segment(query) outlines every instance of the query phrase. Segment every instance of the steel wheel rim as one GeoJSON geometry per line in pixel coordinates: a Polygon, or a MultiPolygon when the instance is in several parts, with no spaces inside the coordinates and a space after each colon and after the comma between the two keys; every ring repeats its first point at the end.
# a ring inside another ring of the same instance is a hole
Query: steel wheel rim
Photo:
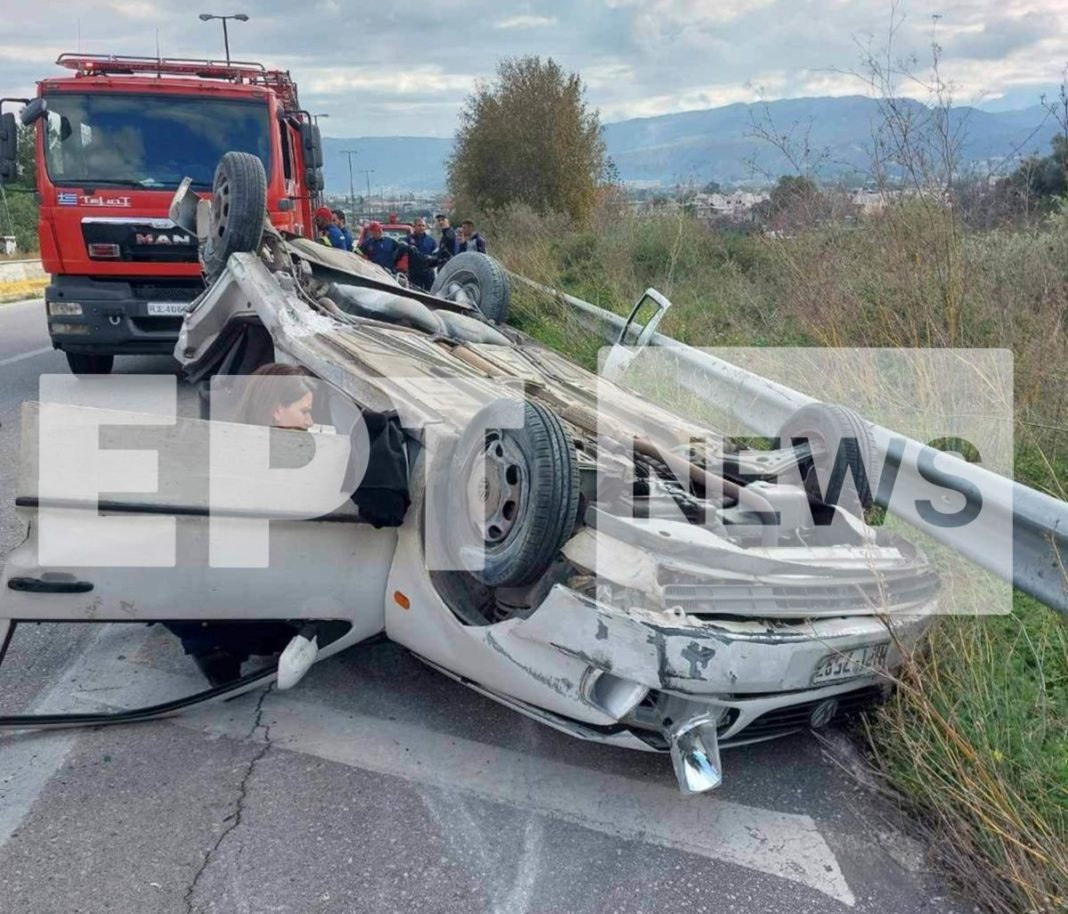
{"type": "Polygon", "coordinates": [[[212,233],[215,240],[221,240],[226,233],[228,226],[230,206],[230,183],[225,175],[220,175],[214,189],[211,214],[212,218],[212,233]]]}
{"type": "Polygon", "coordinates": [[[517,444],[499,431],[491,431],[486,434],[483,446],[475,453],[467,479],[465,501],[469,520],[485,545],[492,548],[505,543],[515,529],[524,507],[529,487],[529,472],[525,457],[517,444]]]}

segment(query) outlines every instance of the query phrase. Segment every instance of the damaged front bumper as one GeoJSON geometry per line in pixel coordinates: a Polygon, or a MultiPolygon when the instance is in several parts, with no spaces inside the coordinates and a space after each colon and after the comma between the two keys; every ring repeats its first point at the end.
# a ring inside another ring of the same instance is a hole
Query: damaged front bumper
{"type": "Polygon", "coordinates": [[[887,691],[892,673],[921,640],[938,605],[934,599],[905,614],[805,620],[699,619],[681,612],[662,613],[611,606],[557,584],[534,612],[511,630],[516,637],[552,648],[588,667],[579,687],[583,700],[617,722],[616,726],[593,726],[528,707],[518,708],[561,730],[588,739],[670,752],[680,787],[685,793],[717,787],[722,774],[718,749],[767,740],[809,728],[819,728],[874,701],[887,691]],[[829,682],[822,678],[830,657],[851,658],[872,656],[871,666],[842,663],[837,678],[829,682]]]}

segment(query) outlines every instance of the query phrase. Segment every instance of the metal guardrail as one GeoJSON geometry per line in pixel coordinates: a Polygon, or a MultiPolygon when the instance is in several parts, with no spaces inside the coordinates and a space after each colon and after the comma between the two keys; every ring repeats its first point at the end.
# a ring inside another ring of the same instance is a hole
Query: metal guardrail
{"type": "MultiPolygon", "coordinates": [[[[933,526],[908,507],[915,503],[915,496],[931,489],[931,468],[927,467],[928,479],[921,474],[916,459],[921,452],[932,450],[923,444],[875,424],[871,425],[877,448],[884,459],[892,441],[904,446],[902,458],[896,462],[897,474],[893,499],[875,498],[885,508],[1058,612],[1068,615],[1068,504],[954,456],[939,451],[939,466],[952,469],[952,475],[972,485],[982,498],[982,514],[969,529],[933,526]],[[1012,531],[1010,551],[1003,536],[983,537],[983,524],[995,531],[1012,531]]],[[[813,398],[767,379],[657,332],[648,344],[671,349],[679,367],[679,383],[698,396],[712,398],[720,408],[760,436],[773,437],[793,413],[803,405],[816,402],[813,398]]],[[[582,324],[609,344],[619,343],[626,319],[579,299],[512,273],[513,278],[569,306],[582,324]]]]}

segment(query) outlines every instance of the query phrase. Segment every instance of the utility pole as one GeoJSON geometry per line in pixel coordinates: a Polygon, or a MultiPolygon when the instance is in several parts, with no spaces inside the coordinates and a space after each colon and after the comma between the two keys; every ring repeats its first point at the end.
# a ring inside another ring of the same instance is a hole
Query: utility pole
{"type": "Polygon", "coordinates": [[[350,180],[350,218],[355,226],[356,221],[356,215],[354,197],[354,186],[352,156],[359,154],[357,150],[343,150],[340,152],[348,158],[348,164],[350,180]]]}
{"type": "Polygon", "coordinates": [[[372,202],[371,197],[371,192],[370,175],[375,173],[373,169],[371,170],[361,170],[361,173],[365,176],[366,184],[366,192],[367,212],[368,218],[370,218],[372,202]]]}

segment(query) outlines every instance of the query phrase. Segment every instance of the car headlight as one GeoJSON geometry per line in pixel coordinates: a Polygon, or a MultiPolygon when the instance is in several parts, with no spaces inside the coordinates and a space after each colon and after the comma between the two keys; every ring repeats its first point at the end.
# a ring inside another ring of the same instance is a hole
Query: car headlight
{"type": "Polygon", "coordinates": [[[58,301],[48,302],[48,311],[50,316],[83,316],[82,304],[76,302],[58,301]]]}

